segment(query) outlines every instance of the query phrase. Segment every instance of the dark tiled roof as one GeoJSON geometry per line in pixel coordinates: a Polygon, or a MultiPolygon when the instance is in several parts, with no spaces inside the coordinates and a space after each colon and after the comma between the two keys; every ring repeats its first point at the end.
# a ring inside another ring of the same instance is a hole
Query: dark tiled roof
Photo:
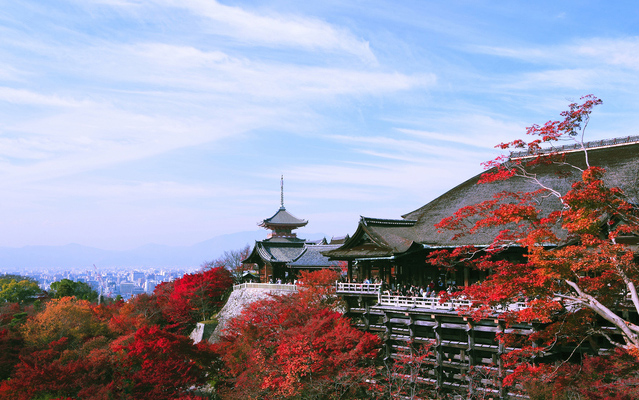
{"type": "Polygon", "coordinates": [[[334,267],[338,265],[338,261],[329,261],[328,257],[324,256],[321,252],[333,250],[339,247],[339,245],[306,245],[302,253],[296,257],[296,259],[289,263],[290,266],[300,268],[317,268],[334,267]]]}
{"type": "Polygon", "coordinates": [[[256,263],[260,264],[264,262],[273,263],[286,263],[290,262],[301,254],[305,245],[304,241],[293,241],[279,242],[268,240],[256,241],[255,245],[251,253],[243,262],[246,263],[256,263]]]}
{"type": "Polygon", "coordinates": [[[300,227],[305,226],[308,222],[307,220],[299,219],[295,217],[291,214],[282,206],[273,216],[269,218],[262,221],[258,226],[267,227],[275,226],[288,227],[300,227]]]}
{"type": "Polygon", "coordinates": [[[380,219],[361,217],[357,230],[352,237],[348,238],[342,246],[337,249],[323,253],[333,259],[342,259],[372,257],[385,257],[404,252],[408,250],[414,243],[412,239],[415,235],[413,227],[416,221],[405,220],[380,219]]]}
{"type": "Polygon", "coordinates": [[[284,263],[293,267],[302,268],[312,268],[333,267],[337,265],[337,261],[329,261],[328,257],[324,256],[321,252],[336,249],[340,245],[315,244],[307,243],[302,240],[275,241],[271,239],[256,242],[251,254],[242,263],[255,263],[259,264],[270,263],[284,263]]]}
{"type": "MultiPolygon", "coordinates": [[[[452,240],[454,233],[449,231],[439,232],[434,226],[443,219],[452,215],[460,208],[492,199],[494,195],[500,192],[530,192],[540,189],[538,185],[527,179],[516,177],[507,180],[484,184],[477,184],[482,174],[478,174],[420,208],[402,216],[403,220],[374,219],[362,217],[354,234],[340,248],[324,253],[334,259],[349,259],[373,257],[386,257],[403,253],[415,248],[417,244],[426,247],[473,245],[489,245],[503,227],[492,229],[486,229],[479,233],[452,240]]],[[[639,204],[639,143],[614,144],[605,143],[605,147],[593,148],[593,144],[588,144],[588,154],[590,165],[605,168],[607,172],[605,178],[607,185],[620,187],[634,204],[639,204]]],[[[563,194],[569,190],[573,182],[580,180],[580,172],[571,166],[539,165],[530,170],[542,184],[558,190],[563,194]]],[[[557,198],[552,195],[540,199],[539,207],[545,215],[551,211],[560,209],[561,205],[557,198]]],[[[565,161],[581,168],[586,168],[584,152],[568,149],[565,161]]]]}
{"type": "Polygon", "coordinates": [[[330,244],[341,244],[345,243],[345,241],[349,239],[350,236],[348,234],[344,236],[333,236],[331,239],[330,244]]]}
{"type": "MultiPolygon", "coordinates": [[[[513,192],[529,192],[539,189],[538,185],[531,181],[520,177],[514,177],[510,179],[486,184],[478,184],[481,173],[454,188],[422,207],[403,216],[403,218],[419,221],[415,225],[415,236],[410,237],[419,243],[435,246],[464,245],[468,244],[475,245],[490,244],[501,228],[487,229],[480,233],[463,237],[452,242],[453,232],[439,233],[434,226],[444,218],[452,215],[460,208],[492,199],[494,194],[504,191],[513,192]]],[[[637,185],[639,181],[639,144],[629,144],[619,146],[588,149],[589,165],[602,167],[606,169],[605,181],[610,186],[617,186],[624,190],[627,195],[637,197],[637,185]]],[[[562,194],[570,190],[572,183],[580,179],[580,172],[571,166],[540,165],[530,169],[543,185],[559,190],[562,194]]],[[[555,196],[540,198],[539,208],[545,213],[560,209],[560,203],[555,196]]],[[[571,152],[566,154],[566,161],[581,168],[586,168],[584,152],[571,152]]]]}

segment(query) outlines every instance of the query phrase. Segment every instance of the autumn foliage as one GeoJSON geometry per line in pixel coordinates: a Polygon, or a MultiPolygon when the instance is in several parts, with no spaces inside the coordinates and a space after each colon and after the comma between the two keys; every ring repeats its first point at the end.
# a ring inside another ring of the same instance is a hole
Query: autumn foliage
{"type": "MultiPolygon", "coordinates": [[[[506,384],[515,383],[517,377],[576,386],[575,391],[589,398],[630,399],[611,382],[621,382],[622,376],[635,376],[637,369],[634,365],[639,354],[639,328],[629,316],[639,312],[639,299],[636,288],[639,278],[636,253],[626,240],[639,234],[639,213],[637,207],[629,201],[620,188],[607,186],[605,169],[591,164],[583,138],[592,110],[602,102],[594,96],[584,96],[582,104],[574,103],[562,115],[563,119],[529,127],[527,133],[534,138],[530,141],[518,140],[497,146],[503,149],[523,150],[525,157],[501,157],[486,164],[489,168],[480,180],[481,185],[503,180],[526,180],[536,188],[529,192],[500,192],[489,200],[462,208],[452,216],[440,222],[438,229],[455,231],[455,237],[470,235],[489,229],[500,229],[491,245],[484,247],[461,247],[453,252],[447,250],[434,253],[429,261],[435,265],[452,266],[461,264],[489,272],[488,279],[471,286],[458,294],[474,299],[474,308],[465,311],[477,318],[488,316],[495,306],[503,306],[516,301],[526,302],[527,308],[512,310],[504,315],[509,321],[541,323],[539,331],[517,344],[519,350],[506,356],[506,362],[518,373],[506,379],[506,384]],[[611,364],[612,357],[584,357],[583,367],[553,367],[527,362],[542,354],[562,347],[575,349],[585,343],[596,353],[604,339],[604,348],[617,348],[618,364],[611,364]],[[567,167],[578,173],[568,189],[564,190],[540,179],[536,172],[538,168],[550,168],[554,166],[567,167]],[[577,165],[568,163],[565,153],[548,146],[560,140],[572,140],[583,157],[577,165]],[[595,372],[595,365],[625,372],[617,377],[595,372]],[[547,198],[553,198],[557,206],[551,209],[539,207],[547,198]],[[603,390],[589,390],[585,382],[595,383],[603,390]],[[511,257],[503,257],[508,250],[511,257]],[[582,381],[570,377],[581,376],[582,381]]],[[[507,341],[515,339],[504,334],[500,339],[507,341]]],[[[559,393],[558,387],[553,387],[550,392],[559,393]]]]}
{"type": "Polygon", "coordinates": [[[323,399],[356,397],[365,387],[364,377],[372,376],[371,362],[377,355],[379,348],[379,337],[355,329],[338,311],[327,304],[328,296],[336,278],[335,273],[328,270],[302,275],[303,288],[297,294],[277,296],[253,303],[243,311],[242,315],[231,322],[216,348],[223,361],[224,386],[219,389],[225,398],[234,399],[259,398],[269,399],[284,398],[312,398],[323,399]]]}
{"type": "Polygon", "coordinates": [[[5,303],[0,308],[0,399],[15,400],[47,399],[100,400],[123,399],[173,399],[196,400],[210,397],[198,394],[197,389],[205,386],[214,372],[214,353],[207,343],[195,345],[184,333],[204,316],[209,317],[218,310],[232,284],[229,273],[222,268],[215,268],[189,275],[161,287],[152,295],[141,295],[128,302],[123,301],[99,305],[75,296],[50,299],[41,305],[25,305],[25,302],[5,303]]]}
{"type": "Polygon", "coordinates": [[[196,322],[211,318],[216,311],[220,309],[233,283],[233,278],[229,270],[222,266],[218,266],[198,273],[184,275],[181,279],[171,282],[162,283],[156,287],[155,295],[163,315],[167,322],[174,325],[177,331],[182,333],[189,332],[194,328],[196,322]]]}

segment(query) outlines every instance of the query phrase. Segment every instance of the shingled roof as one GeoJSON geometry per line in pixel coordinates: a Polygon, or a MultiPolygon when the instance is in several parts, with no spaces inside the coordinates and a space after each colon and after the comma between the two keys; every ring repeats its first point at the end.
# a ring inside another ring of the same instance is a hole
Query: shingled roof
{"type": "MultiPolygon", "coordinates": [[[[370,257],[389,257],[404,253],[414,249],[419,245],[423,248],[490,244],[502,228],[486,229],[480,233],[469,235],[453,240],[454,232],[447,231],[439,232],[435,225],[443,219],[452,215],[460,208],[492,199],[495,194],[502,192],[531,192],[540,188],[537,184],[528,179],[517,177],[492,183],[478,184],[482,173],[471,178],[418,209],[403,215],[401,220],[387,220],[361,217],[355,234],[341,247],[325,254],[336,259],[358,259],[370,257]]],[[[607,185],[621,188],[633,203],[639,204],[639,137],[632,137],[622,140],[616,139],[607,141],[586,143],[590,165],[606,169],[605,181],[607,185]]],[[[530,170],[540,182],[565,194],[574,182],[580,179],[580,171],[568,165],[538,165],[530,170]]],[[[582,168],[586,168],[584,152],[576,148],[568,147],[561,150],[565,155],[565,162],[582,168]]],[[[552,195],[540,199],[539,206],[544,213],[560,209],[561,205],[557,198],[552,195]]],[[[510,155],[520,159],[529,155],[522,153],[510,155]]]]}
{"type": "Polygon", "coordinates": [[[344,244],[337,249],[323,253],[325,255],[337,259],[349,259],[367,257],[388,257],[398,253],[403,253],[409,250],[416,243],[413,239],[415,236],[414,226],[417,221],[405,219],[386,219],[368,218],[362,216],[358,225],[357,231],[351,237],[346,240],[344,244]]]}
{"type": "MultiPolygon", "coordinates": [[[[501,228],[487,229],[480,233],[469,235],[453,241],[453,232],[438,232],[434,225],[443,219],[454,214],[460,208],[492,199],[495,194],[501,192],[531,192],[540,188],[534,181],[520,177],[514,177],[507,180],[490,183],[477,184],[482,174],[478,174],[420,208],[402,216],[404,219],[416,220],[414,241],[430,246],[477,245],[490,244],[501,228]]],[[[589,164],[606,169],[605,181],[608,186],[620,187],[629,196],[637,197],[639,177],[639,142],[588,149],[589,164]]],[[[573,183],[581,178],[580,171],[568,165],[554,165],[538,165],[530,170],[543,185],[557,190],[561,193],[566,193],[571,187],[573,183]]],[[[540,199],[539,208],[545,213],[562,208],[559,200],[552,195],[540,199]]],[[[565,162],[584,169],[586,165],[583,151],[567,151],[565,162]]]]}
{"type": "Polygon", "coordinates": [[[256,241],[255,245],[250,255],[246,259],[241,262],[245,263],[256,263],[260,264],[264,262],[275,263],[289,263],[300,255],[304,249],[305,243],[304,241],[299,239],[295,241],[276,241],[270,240],[256,241]]]}
{"type": "Polygon", "coordinates": [[[339,265],[337,261],[329,261],[328,258],[321,252],[326,252],[337,248],[341,245],[335,245],[321,244],[315,245],[307,244],[301,254],[300,254],[291,262],[288,265],[295,268],[320,268],[335,267],[339,265]]]}
{"type": "Polygon", "coordinates": [[[284,206],[281,206],[277,212],[271,217],[263,220],[259,225],[259,226],[267,228],[276,227],[294,227],[296,228],[305,226],[309,221],[301,219],[295,217],[287,211],[284,206]]]}

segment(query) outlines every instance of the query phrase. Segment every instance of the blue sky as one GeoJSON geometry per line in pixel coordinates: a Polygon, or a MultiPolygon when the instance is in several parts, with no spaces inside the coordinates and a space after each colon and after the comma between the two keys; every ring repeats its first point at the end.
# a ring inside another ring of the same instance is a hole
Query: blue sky
{"type": "Polygon", "coordinates": [[[279,206],[280,174],[285,176],[285,205],[292,214],[310,221],[299,233],[345,234],[354,232],[360,215],[396,219],[481,171],[480,163],[497,155],[494,144],[522,137],[526,126],[556,118],[569,102],[592,92],[605,102],[595,110],[587,135],[590,140],[639,134],[639,7],[633,1],[325,1],[101,0],[0,2],[0,246],[80,244],[108,249],[128,249],[145,244],[190,245],[222,234],[255,230],[257,222],[274,214],[279,206]]]}

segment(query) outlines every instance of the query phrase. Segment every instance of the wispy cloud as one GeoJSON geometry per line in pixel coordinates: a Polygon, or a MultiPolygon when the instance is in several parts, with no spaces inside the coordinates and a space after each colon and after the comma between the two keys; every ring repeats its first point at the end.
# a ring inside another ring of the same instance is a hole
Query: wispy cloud
{"type": "Polygon", "coordinates": [[[632,69],[639,70],[639,37],[629,37],[620,39],[607,39],[595,38],[574,46],[570,46],[569,49],[573,50],[576,54],[596,60],[600,62],[612,65],[616,65],[632,69]]]}
{"type": "Polygon", "coordinates": [[[79,101],[72,98],[64,98],[57,95],[49,95],[35,92],[31,90],[10,88],[11,87],[0,87],[0,102],[36,106],[70,107],[79,107],[90,104],[88,101],[79,101]]]}
{"type": "Polygon", "coordinates": [[[639,36],[617,38],[599,38],[581,39],[559,45],[531,46],[509,47],[485,46],[487,45],[473,47],[472,51],[496,56],[521,60],[534,63],[546,63],[566,65],[581,65],[585,60],[589,61],[588,65],[612,65],[633,69],[639,69],[639,36]]]}
{"type": "Polygon", "coordinates": [[[241,94],[271,99],[275,98],[310,97],[345,94],[376,94],[432,86],[437,80],[433,74],[424,73],[411,76],[397,72],[366,71],[347,68],[307,66],[283,63],[269,63],[231,56],[220,51],[205,51],[189,46],[172,45],[161,43],[139,43],[130,45],[110,45],[84,49],[68,49],[67,56],[72,59],[79,74],[99,75],[117,82],[131,82],[161,87],[212,93],[241,94]],[[115,62],[118,66],[117,70],[112,69],[115,62]]]}
{"type": "Polygon", "coordinates": [[[286,46],[311,50],[320,50],[334,52],[345,52],[356,56],[369,63],[375,63],[376,59],[367,42],[357,38],[347,30],[318,19],[305,16],[290,14],[281,14],[271,11],[260,13],[237,7],[227,6],[213,0],[181,0],[177,1],[167,0],[165,2],[175,7],[186,8],[215,22],[214,26],[210,26],[217,34],[232,37],[247,44],[279,47],[286,46]]]}
{"type": "MultiPolygon", "coordinates": [[[[286,13],[279,13],[271,9],[261,8],[250,9],[246,7],[224,5],[214,0],[155,0],[150,3],[186,10],[194,15],[205,19],[210,22],[206,27],[209,33],[234,39],[239,44],[249,46],[262,46],[276,48],[290,48],[337,53],[350,54],[371,65],[377,64],[377,60],[368,42],[357,37],[347,29],[327,22],[320,19],[298,14],[286,13]]],[[[138,14],[140,9],[148,6],[149,2],[129,0],[99,0],[100,4],[130,9],[138,14]]]]}

